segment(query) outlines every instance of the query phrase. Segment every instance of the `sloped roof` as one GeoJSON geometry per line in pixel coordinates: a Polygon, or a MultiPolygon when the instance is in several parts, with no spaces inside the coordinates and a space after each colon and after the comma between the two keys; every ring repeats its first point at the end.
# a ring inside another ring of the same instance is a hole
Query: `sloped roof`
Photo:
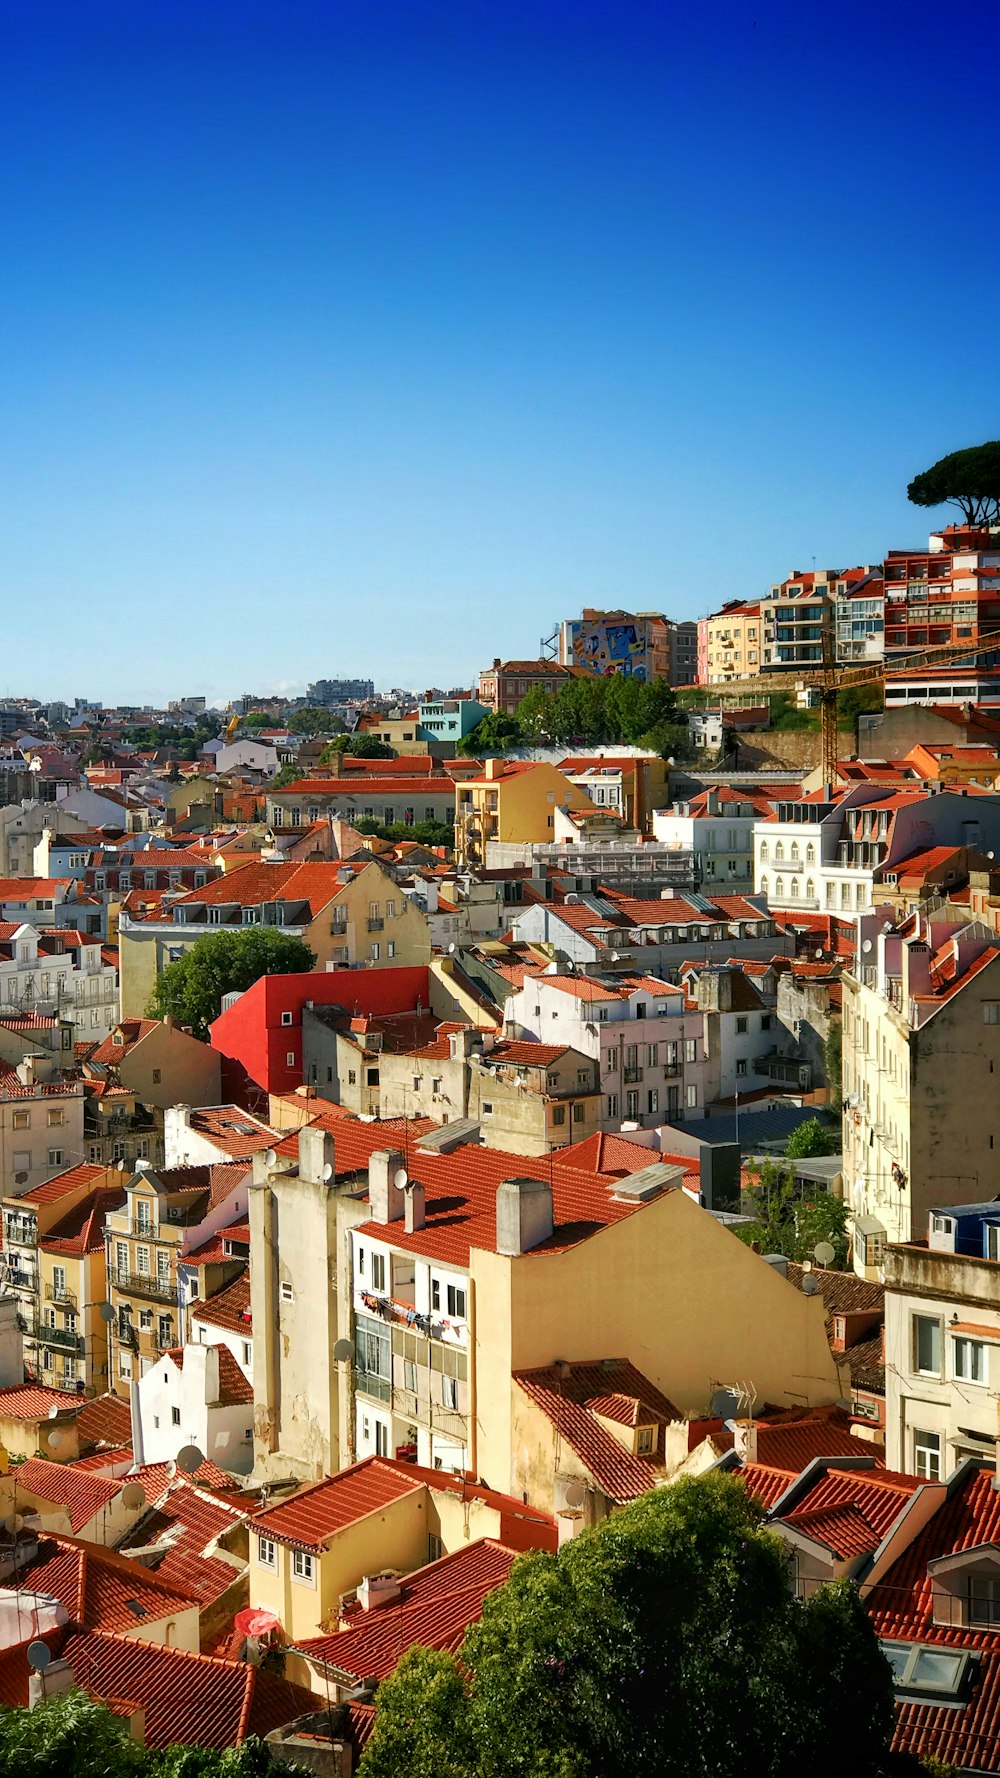
{"type": "Polygon", "coordinates": [[[80,1406],[80,1397],[73,1393],[58,1391],[31,1382],[0,1390],[0,1418],[31,1424],[48,1418],[52,1409],[57,1408],[62,1412],[74,1412],[80,1406]]]}
{"type": "Polygon", "coordinates": [[[244,1270],[235,1280],[213,1296],[198,1304],[189,1311],[190,1320],[242,1334],[249,1340],[252,1335],[250,1316],[250,1285],[249,1270],[244,1270]]]}
{"type": "Polygon", "coordinates": [[[20,1570],[20,1585],[53,1595],[64,1604],[73,1624],[106,1631],[135,1630],[145,1622],[151,1624],[189,1609],[193,1599],[163,1584],[145,1569],[110,1550],[78,1539],[47,1533],[40,1538],[38,1556],[20,1570]]]}
{"type": "Polygon", "coordinates": [[[576,1363],[564,1368],[554,1365],[531,1371],[514,1372],[514,1381],[534,1404],[541,1409],[609,1500],[628,1501],[649,1490],[663,1472],[665,1424],[683,1419],[680,1411],[640,1371],[624,1359],[576,1363]],[[651,1424],[657,1428],[654,1450],[647,1456],[632,1455],[600,1422],[597,1415],[628,1425],[651,1424]],[[634,1400],[633,1419],[624,1420],[625,1397],[634,1400]],[[613,1413],[605,1411],[613,1402],[613,1413]]]}
{"type": "Polygon", "coordinates": [[[117,1447],[131,1443],[131,1416],[129,1404],[115,1394],[110,1392],[82,1402],[76,1422],[80,1445],[91,1444],[117,1447]]]}
{"type": "Polygon", "coordinates": [[[396,1466],[377,1458],[369,1458],[303,1488],[296,1494],[256,1516],[252,1521],[253,1532],[306,1549],[321,1550],[327,1540],[348,1525],[418,1490],[424,1484],[396,1466]]]}
{"type": "Polygon", "coordinates": [[[212,1552],[215,1542],[244,1523],[247,1513],[191,1484],[186,1477],[178,1476],[153,1503],[118,1547],[123,1554],[156,1546],[163,1555],[144,1561],[165,1585],[174,1587],[197,1600],[203,1607],[215,1601],[238,1581],[247,1569],[246,1559],[234,1555],[228,1560],[212,1552]]]}
{"type": "Polygon", "coordinates": [[[48,1501],[66,1506],[69,1515],[71,1532],[75,1535],[118,1495],[123,1485],[121,1481],[89,1472],[77,1470],[71,1466],[38,1458],[29,1458],[17,1470],[17,1484],[48,1501]]]}
{"type": "Polygon", "coordinates": [[[52,1203],[76,1190],[81,1186],[105,1179],[107,1171],[103,1166],[84,1163],[63,1171],[24,1194],[19,1201],[26,1204],[37,1205],[52,1203]]]}
{"type": "Polygon", "coordinates": [[[359,1609],[350,1618],[348,1627],[333,1635],[309,1639],[299,1645],[305,1653],[355,1677],[388,1678],[404,1654],[415,1644],[441,1650],[456,1650],[470,1624],[478,1620],[486,1596],[507,1580],[516,1553],[491,1539],[481,1539],[403,1578],[398,1599],[366,1611],[359,1609]]]}

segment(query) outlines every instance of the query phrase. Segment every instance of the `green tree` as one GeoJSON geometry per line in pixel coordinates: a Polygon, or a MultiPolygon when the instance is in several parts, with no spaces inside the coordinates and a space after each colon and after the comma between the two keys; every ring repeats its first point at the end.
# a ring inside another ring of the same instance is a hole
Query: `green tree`
{"type": "Polygon", "coordinates": [[[535,685],[520,701],[517,711],[517,721],[526,740],[534,741],[552,734],[551,724],[557,707],[554,695],[542,685],[535,685]]]}
{"type": "Polygon", "coordinates": [[[981,445],[956,451],[946,455],[912,480],[907,489],[908,499],[919,507],[931,507],[947,503],[958,507],[969,525],[994,525],[1000,522],[1000,441],[989,441],[981,445]]]}
{"type": "Polygon", "coordinates": [[[145,1757],[138,1745],[129,1738],[127,1724],[84,1693],[74,1690],[49,1700],[30,1711],[22,1708],[0,1709],[0,1769],[6,1778],[99,1778],[129,1778],[143,1771],[145,1757]]]}
{"type": "Polygon", "coordinates": [[[805,1159],[837,1153],[839,1145],[838,1138],[828,1125],[815,1116],[800,1124],[789,1137],[785,1146],[786,1155],[793,1159],[805,1159]]]}
{"type": "Polygon", "coordinates": [[[280,790],[301,779],[303,775],[302,769],[294,763],[287,763],[279,768],[272,779],[268,780],[267,789],[272,790],[280,790]]]}
{"type": "Polygon", "coordinates": [[[499,757],[512,748],[523,744],[525,737],[517,719],[502,712],[490,712],[469,733],[456,743],[456,754],[474,758],[499,757]]]}
{"type": "Polygon", "coordinates": [[[320,757],[320,764],[327,763],[336,755],[347,755],[357,758],[396,758],[396,752],[389,744],[374,736],[362,733],[349,734],[345,732],[337,735],[327,744],[320,757]]]}
{"type": "Polygon", "coordinates": [[[459,1657],[410,1655],[399,1688],[382,1687],[377,1698],[376,1725],[361,1767],[362,1778],[432,1778],[444,1749],[455,1778],[742,1778],[750,1771],[765,1778],[840,1778],[848,1772],[866,1778],[882,1770],[892,1724],[892,1679],[857,1591],[840,1582],[800,1603],[789,1588],[787,1552],[762,1523],[761,1509],[736,1479],[717,1472],[651,1492],[559,1549],[558,1554],[531,1553],[516,1561],[507,1584],[487,1597],[480,1622],[468,1631],[459,1657]],[[422,1702],[428,1683],[436,1688],[433,1707],[422,1702]]]}
{"type": "Polygon", "coordinates": [[[741,1240],[765,1253],[775,1253],[799,1263],[813,1259],[816,1244],[827,1240],[834,1248],[833,1266],[838,1269],[845,1265],[847,1256],[846,1205],[827,1191],[817,1190],[808,1197],[801,1195],[796,1185],[793,1166],[780,1167],[772,1160],[767,1160],[750,1169],[751,1181],[744,1195],[746,1207],[754,1220],[734,1230],[741,1240]]]}
{"type": "Polygon", "coordinates": [[[272,726],[275,722],[275,718],[270,713],[256,708],[240,718],[240,727],[246,729],[258,729],[272,726]]]}
{"type": "Polygon", "coordinates": [[[315,963],[315,955],[301,939],[272,927],[248,927],[233,930],[221,929],[200,938],[190,950],[173,963],[168,964],[156,981],[147,1009],[147,1016],[161,1018],[170,1014],[179,1025],[189,1026],[196,1037],[207,1039],[210,1025],[219,1015],[224,994],[246,990],[264,975],[307,972],[315,963]]]}
{"type": "Polygon", "coordinates": [[[292,712],[286,720],[285,727],[291,733],[306,735],[325,733],[331,734],[345,732],[345,725],[335,713],[321,706],[306,706],[292,712]]]}

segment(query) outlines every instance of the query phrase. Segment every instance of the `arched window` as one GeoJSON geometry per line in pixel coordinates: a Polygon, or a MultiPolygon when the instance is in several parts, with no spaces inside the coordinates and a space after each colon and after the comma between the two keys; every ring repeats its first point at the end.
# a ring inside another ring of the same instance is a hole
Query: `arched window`
{"type": "Polygon", "coordinates": [[[760,894],[766,898],[768,891],[768,880],[766,875],[761,877],[760,884],[760,894]]]}
{"type": "Polygon", "coordinates": [[[791,845],[791,850],[790,854],[792,862],[799,862],[800,850],[798,842],[793,841],[791,845]]]}
{"type": "Polygon", "coordinates": [[[775,881],[775,897],[780,900],[784,894],[784,885],[782,876],[778,876],[775,881]]]}
{"type": "Polygon", "coordinates": [[[806,887],[806,896],[811,899],[815,898],[815,886],[813,881],[811,878],[807,880],[806,887]]]}
{"type": "Polygon", "coordinates": [[[784,849],[783,842],[779,840],[776,844],[775,849],[775,859],[777,863],[784,859],[784,849]]]}
{"type": "Polygon", "coordinates": [[[815,847],[813,843],[808,843],[806,850],[806,863],[811,865],[815,863],[815,847]]]}
{"type": "Polygon", "coordinates": [[[760,861],[763,863],[768,861],[768,842],[765,840],[761,842],[760,851],[760,861]]]}
{"type": "Polygon", "coordinates": [[[798,898],[799,892],[799,881],[797,878],[793,878],[790,887],[790,894],[791,898],[798,898]]]}

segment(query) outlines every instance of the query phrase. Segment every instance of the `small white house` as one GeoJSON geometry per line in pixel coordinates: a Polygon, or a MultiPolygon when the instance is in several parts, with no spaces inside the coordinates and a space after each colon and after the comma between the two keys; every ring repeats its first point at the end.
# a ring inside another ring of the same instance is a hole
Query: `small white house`
{"type": "Polygon", "coordinates": [[[136,1383],[141,1450],[136,1450],[136,1463],[157,1463],[173,1460],[184,1446],[195,1445],[209,1461],[234,1474],[248,1474],[253,1464],[253,1389],[228,1345],[195,1344],[169,1350],[136,1383]]]}

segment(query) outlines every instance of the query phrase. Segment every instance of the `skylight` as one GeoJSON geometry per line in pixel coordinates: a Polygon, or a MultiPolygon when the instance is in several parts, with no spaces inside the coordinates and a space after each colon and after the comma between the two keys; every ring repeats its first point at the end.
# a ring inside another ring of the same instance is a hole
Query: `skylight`
{"type": "Polygon", "coordinates": [[[897,1698],[912,1696],[918,1700],[935,1698],[944,1701],[958,1701],[961,1697],[973,1658],[969,1652],[915,1643],[882,1641],[881,1648],[893,1671],[894,1688],[897,1698]]]}

